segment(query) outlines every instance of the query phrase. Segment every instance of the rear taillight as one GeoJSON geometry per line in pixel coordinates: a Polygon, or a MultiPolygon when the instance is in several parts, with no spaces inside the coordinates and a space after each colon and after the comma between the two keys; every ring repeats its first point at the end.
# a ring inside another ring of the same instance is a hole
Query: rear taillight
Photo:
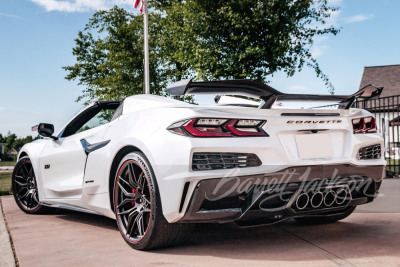
{"type": "Polygon", "coordinates": [[[262,130],[262,126],[267,121],[257,120],[224,119],[204,118],[197,118],[178,122],[173,124],[167,128],[171,132],[177,134],[198,137],[218,137],[249,136],[269,136],[266,132],[262,130]]]}
{"type": "Polygon", "coordinates": [[[215,124],[211,123],[207,123],[207,121],[203,119],[203,120],[192,119],[187,122],[183,124],[182,128],[188,133],[193,136],[200,137],[227,137],[232,136],[232,134],[228,132],[224,132],[222,125],[215,124]],[[199,122],[202,121],[204,122],[199,122]]]}
{"type": "Polygon", "coordinates": [[[376,133],[377,131],[377,127],[376,122],[374,117],[363,117],[365,118],[353,119],[352,122],[353,126],[353,130],[354,134],[365,133],[376,133]]]}

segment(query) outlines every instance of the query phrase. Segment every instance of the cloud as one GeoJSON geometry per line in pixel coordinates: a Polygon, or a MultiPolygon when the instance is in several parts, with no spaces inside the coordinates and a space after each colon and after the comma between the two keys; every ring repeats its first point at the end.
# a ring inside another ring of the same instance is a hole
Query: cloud
{"type": "Polygon", "coordinates": [[[300,85],[296,85],[289,87],[289,90],[294,91],[306,91],[308,88],[306,86],[300,85]]]}
{"type": "Polygon", "coordinates": [[[84,12],[96,10],[103,10],[111,8],[115,5],[127,5],[131,3],[133,7],[133,2],[129,0],[29,0],[32,2],[44,8],[48,12],[56,11],[63,12],[84,12]]]}
{"type": "Polygon", "coordinates": [[[7,109],[4,107],[2,107],[0,106],[0,111],[3,110],[7,109]]]}
{"type": "Polygon", "coordinates": [[[335,6],[339,5],[344,1],[342,0],[328,0],[328,4],[331,5],[335,6]]]}
{"type": "Polygon", "coordinates": [[[19,19],[23,19],[21,17],[16,15],[10,14],[8,14],[0,12],[0,16],[12,18],[19,19]]]}
{"type": "MultiPolygon", "coordinates": [[[[329,17],[325,19],[325,24],[316,26],[319,29],[327,29],[331,27],[340,27],[340,17],[341,13],[340,9],[338,10],[330,10],[329,13],[329,17]]],[[[316,58],[322,55],[328,49],[328,45],[323,45],[323,42],[329,37],[325,36],[318,36],[314,38],[311,53],[314,58],[316,58]]],[[[336,8],[340,8],[342,4],[343,0],[328,0],[328,6],[336,8]]]]}
{"type": "Polygon", "coordinates": [[[316,58],[322,55],[328,48],[328,46],[324,45],[314,45],[312,50],[311,53],[313,58],[316,58]]]}
{"type": "Polygon", "coordinates": [[[332,26],[336,26],[335,27],[339,25],[340,16],[341,12],[340,10],[329,11],[330,17],[325,19],[326,22],[324,27],[322,28],[328,28],[332,26]]]}
{"type": "Polygon", "coordinates": [[[328,46],[322,44],[322,43],[329,38],[326,36],[319,36],[314,38],[314,43],[312,47],[311,53],[314,58],[316,58],[322,55],[328,48],[328,46]]]}
{"type": "Polygon", "coordinates": [[[374,14],[369,14],[367,15],[361,14],[357,15],[356,15],[346,18],[344,18],[344,22],[347,23],[353,23],[365,21],[373,18],[374,16],[374,14]]]}

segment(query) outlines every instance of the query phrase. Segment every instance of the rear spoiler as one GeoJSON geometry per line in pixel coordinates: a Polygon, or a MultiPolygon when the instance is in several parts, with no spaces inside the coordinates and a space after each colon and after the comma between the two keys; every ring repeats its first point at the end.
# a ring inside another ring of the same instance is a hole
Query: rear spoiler
{"type": "Polygon", "coordinates": [[[369,84],[352,95],[321,95],[299,94],[285,94],[263,83],[253,80],[236,80],[214,81],[193,82],[191,79],[187,79],[174,83],[167,87],[168,93],[172,95],[177,96],[188,94],[207,94],[230,95],[239,95],[263,99],[263,102],[260,108],[267,109],[271,108],[273,104],[276,100],[296,101],[332,101],[339,102],[339,109],[349,109],[357,99],[367,100],[371,99],[375,99],[379,97],[384,87],[379,87],[372,84],[369,84]]]}

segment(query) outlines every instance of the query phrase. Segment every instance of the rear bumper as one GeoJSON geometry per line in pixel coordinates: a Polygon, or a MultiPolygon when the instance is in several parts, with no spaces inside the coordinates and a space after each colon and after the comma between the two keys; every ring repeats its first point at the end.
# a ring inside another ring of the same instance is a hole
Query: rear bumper
{"type": "Polygon", "coordinates": [[[295,167],[290,167],[274,173],[236,177],[207,179],[197,182],[192,194],[188,195],[184,192],[182,196],[182,203],[189,201],[184,215],[178,222],[235,222],[244,226],[256,222],[266,224],[290,218],[320,214],[330,214],[340,212],[350,207],[370,202],[377,196],[379,187],[384,174],[385,165],[371,166],[358,166],[345,164],[337,165],[319,165],[295,167]],[[305,193],[311,198],[315,194],[323,196],[332,189],[335,194],[341,190],[345,189],[349,196],[340,205],[335,203],[330,206],[323,204],[315,208],[308,204],[308,208],[298,209],[295,203],[300,194],[305,193]]]}

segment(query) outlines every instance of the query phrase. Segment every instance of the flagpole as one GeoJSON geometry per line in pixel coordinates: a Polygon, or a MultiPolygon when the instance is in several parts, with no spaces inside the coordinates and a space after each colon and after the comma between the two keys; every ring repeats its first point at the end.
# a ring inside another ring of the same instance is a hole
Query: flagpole
{"type": "Polygon", "coordinates": [[[150,94],[150,85],[149,66],[149,45],[148,26],[148,11],[147,4],[148,0],[144,0],[143,2],[144,20],[144,84],[145,94],[150,94]]]}

